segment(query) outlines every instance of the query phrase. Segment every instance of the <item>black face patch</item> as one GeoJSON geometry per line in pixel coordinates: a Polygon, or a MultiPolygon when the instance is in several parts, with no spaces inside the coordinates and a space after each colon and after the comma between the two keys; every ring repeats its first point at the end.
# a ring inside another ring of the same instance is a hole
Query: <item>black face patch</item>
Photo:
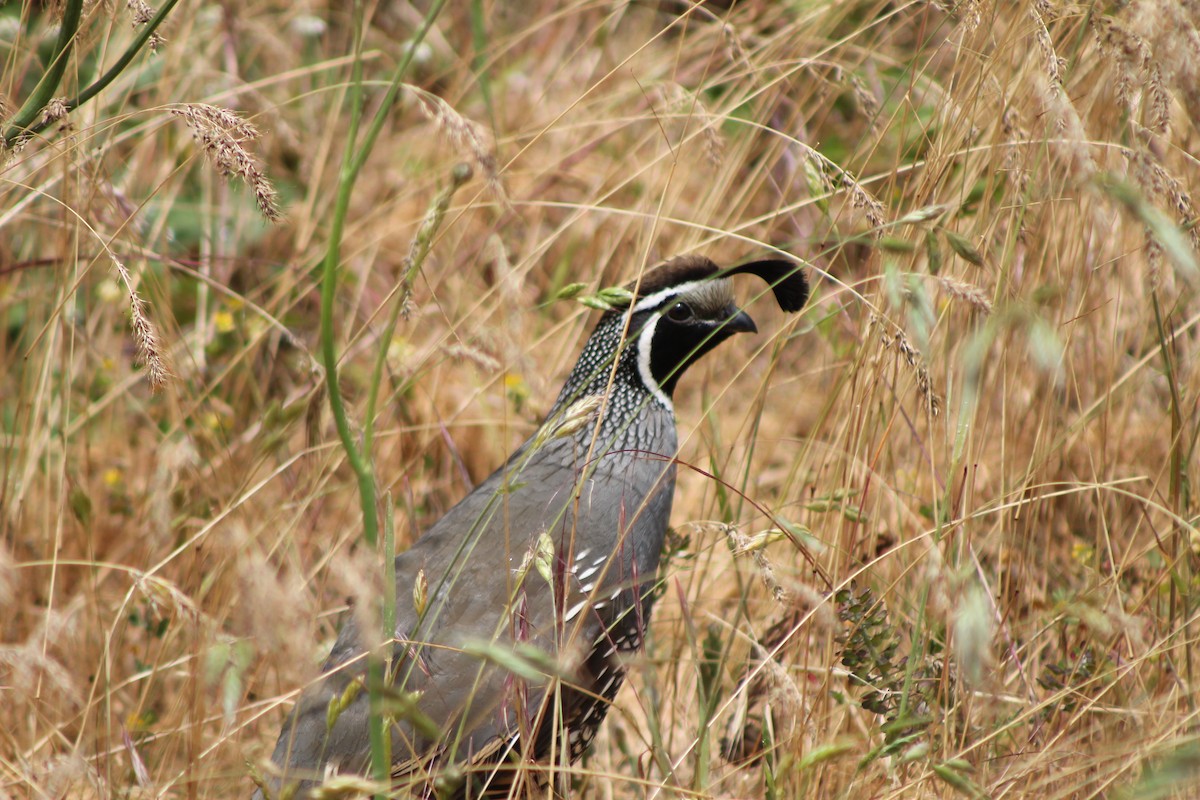
{"type": "Polygon", "coordinates": [[[668,300],[657,320],[650,344],[649,365],[651,375],[665,395],[672,396],[679,376],[690,366],[734,333],[746,329],[740,319],[750,320],[732,303],[714,315],[711,309],[703,317],[683,298],[668,300]],[[726,323],[736,319],[740,322],[731,325],[726,323]]]}

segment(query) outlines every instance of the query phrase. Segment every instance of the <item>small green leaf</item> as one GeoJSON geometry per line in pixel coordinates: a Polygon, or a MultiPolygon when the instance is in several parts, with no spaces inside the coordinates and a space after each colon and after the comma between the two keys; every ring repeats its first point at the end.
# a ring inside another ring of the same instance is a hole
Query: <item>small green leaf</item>
{"type": "Polygon", "coordinates": [[[551,655],[531,645],[521,644],[511,646],[489,641],[468,641],[462,647],[463,652],[494,664],[520,678],[542,684],[548,677],[567,677],[551,655]]]}
{"type": "Polygon", "coordinates": [[[841,739],[826,745],[817,747],[803,756],[797,766],[797,770],[804,770],[824,762],[836,759],[846,753],[854,751],[857,746],[851,739],[841,739]]]}
{"type": "Polygon", "coordinates": [[[971,780],[954,769],[949,762],[930,765],[933,772],[956,791],[975,800],[986,800],[989,796],[971,780]]]}
{"type": "Polygon", "coordinates": [[[553,585],[552,567],[554,556],[554,543],[549,533],[543,531],[537,540],[533,556],[533,565],[548,584],[553,585]]]}
{"type": "Polygon", "coordinates": [[[92,515],[92,503],[89,495],[82,487],[74,486],[70,490],[68,496],[68,503],[74,516],[85,527],[90,526],[92,515]]]}
{"type": "Polygon", "coordinates": [[[633,293],[623,287],[607,287],[597,291],[597,297],[615,307],[625,307],[631,304],[634,298],[633,293]]]}
{"type": "Polygon", "coordinates": [[[577,298],[578,302],[590,308],[605,311],[609,311],[614,310],[614,306],[610,303],[602,299],[596,295],[585,295],[577,298]]]}
{"type": "Polygon", "coordinates": [[[408,691],[398,690],[392,685],[381,687],[381,711],[390,719],[410,723],[419,734],[427,739],[434,740],[441,738],[442,733],[436,723],[420,709],[418,703],[423,694],[419,691],[408,691]]]}
{"type": "Polygon", "coordinates": [[[243,687],[241,671],[229,667],[223,674],[221,684],[221,703],[224,721],[228,725],[232,725],[236,717],[236,712],[240,702],[243,687]]]}
{"type": "Polygon", "coordinates": [[[555,300],[563,300],[575,298],[583,292],[587,287],[586,283],[579,282],[575,283],[571,283],[561,288],[555,295],[555,300]]]}
{"type": "Polygon", "coordinates": [[[928,271],[934,275],[939,274],[942,264],[942,256],[940,247],[938,243],[936,233],[932,230],[927,230],[925,234],[925,244],[928,267],[928,271]]]}
{"type": "Polygon", "coordinates": [[[945,204],[937,204],[913,210],[896,221],[896,224],[915,224],[944,216],[949,209],[949,206],[945,204]]]}
{"type": "Polygon", "coordinates": [[[1103,174],[1095,180],[1100,188],[1123,205],[1140,219],[1154,238],[1163,248],[1179,272],[1185,279],[1194,284],[1200,280],[1200,269],[1193,251],[1181,229],[1159,209],[1145,198],[1135,186],[1110,174],[1103,174]]]}
{"type": "Polygon", "coordinates": [[[364,688],[361,680],[351,680],[341,694],[331,697],[327,706],[326,731],[332,731],[337,720],[340,716],[354,701],[364,688]]]}
{"type": "Polygon", "coordinates": [[[806,158],[803,162],[804,175],[811,196],[822,213],[828,215],[829,211],[828,197],[830,189],[825,178],[812,158],[806,158]]]}
{"type": "Polygon", "coordinates": [[[883,236],[873,243],[881,249],[890,252],[901,252],[906,253],[915,251],[916,246],[913,242],[897,237],[883,236]]]}
{"type": "Polygon", "coordinates": [[[971,243],[968,238],[948,229],[942,228],[942,232],[952,250],[963,259],[977,266],[984,266],[984,261],[983,256],[971,243]]]}
{"type": "Polygon", "coordinates": [[[418,617],[422,617],[427,606],[428,581],[423,567],[418,572],[412,588],[413,605],[418,617]]]}
{"type": "Polygon", "coordinates": [[[1027,335],[1028,352],[1038,366],[1045,371],[1057,374],[1061,371],[1064,359],[1064,347],[1055,330],[1050,324],[1040,317],[1034,316],[1031,320],[1027,335]]]}

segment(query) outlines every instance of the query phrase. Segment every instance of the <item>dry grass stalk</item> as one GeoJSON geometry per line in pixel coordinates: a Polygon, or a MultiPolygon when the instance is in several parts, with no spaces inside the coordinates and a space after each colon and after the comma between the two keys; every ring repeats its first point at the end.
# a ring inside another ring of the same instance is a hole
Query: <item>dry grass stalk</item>
{"type": "Polygon", "coordinates": [[[736,526],[730,525],[721,525],[722,531],[728,539],[735,555],[750,554],[758,570],[761,579],[776,600],[783,604],[790,604],[791,600],[789,592],[782,586],[776,574],[774,567],[765,552],[762,543],[749,536],[740,532],[736,526]]]}
{"type": "Polygon", "coordinates": [[[932,380],[923,356],[911,343],[903,329],[887,321],[877,314],[870,314],[869,327],[879,329],[879,340],[884,350],[898,353],[906,364],[914,371],[918,391],[930,416],[936,416],[940,413],[941,399],[932,387],[932,380]]]}
{"type": "Polygon", "coordinates": [[[737,29],[727,22],[722,22],[721,27],[721,32],[726,48],[726,54],[730,61],[738,65],[745,72],[746,76],[753,75],[756,71],[749,57],[748,52],[737,29]]]}
{"type": "Polygon", "coordinates": [[[663,96],[664,103],[670,108],[680,109],[691,118],[696,119],[699,123],[705,146],[705,155],[712,166],[720,167],[725,149],[725,143],[719,132],[720,119],[710,113],[698,94],[677,83],[667,83],[663,96]]]}
{"type": "MultiPolygon", "coordinates": [[[[1195,251],[1200,254],[1200,233],[1197,215],[1189,194],[1181,182],[1169,173],[1147,148],[1121,148],[1121,153],[1127,162],[1130,175],[1145,194],[1153,201],[1169,205],[1180,228],[1187,233],[1195,251]]],[[[1162,246],[1150,228],[1145,226],[1145,250],[1148,267],[1148,285],[1153,289],[1159,288],[1162,281],[1164,252],[1162,246]]]]}
{"type": "Polygon", "coordinates": [[[462,342],[446,344],[439,348],[446,356],[452,359],[461,359],[473,363],[486,373],[493,374],[499,371],[501,366],[496,359],[480,349],[470,346],[462,342]]]}
{"type": "Polygon", "coordinates": [[[1045,18],[1052,18],[1052,8],[1048,3],[1034,2],[1029,8],[1028,17],[1034,24],[1034,37],[1042,57],[1043,70],[1033,70],[1039,92],[1043,98],[1049,119],[1053,126],[1052,138],[1057,149],[1064,154],[1077,170],[1079,180],[1089,179],[1096,173],[1097,168],[1087,144],[1089,140],[1081,116],[1073,104],[1064,86],[1064,73],[1067,63],[1066,59],[1058,55],[1053,38],[1046,24],[1045,18]]]}
{"type": "Polygon", "coordinates": [[[418,100],[418,106],[424,115],[439,128],[462,153],[477,166],[488,186],[503,205],[509,205],[508,195],[500,175],[494,147],[489,141],[489,136],[481,125],[463,116],[441,97],[413,86],[407,86],[418,100]]]}
{"type": "Polygon", "coordinates": [[[0,608],[7,607],[14,601],[19,584],[14,560],[8,548],[4,543],[0,541],[0,608]]]}
{"type": "Polygon", "coordinates": [[[1151,61],[1151,52],[1144,40],[1123,26],[1112,17],[1096,14],[1091,17],[1093,30],[1102,49],[1113,56],[1117,64],[1118,79],[1116,87],[1117,101],[1130,110],[1131,116],[1134,112],[1134,86],[1144,82],[1147,68],[1151,61]]]}
{"type": "Polygon", "coordinates": [[[0,664],[7,666],[6,683],[19,692],[35,695],[40,687],[43,692],[49,687],[72,707],[76,707],[80,704],[82,696],[74,678],[69,670],[58,660],[45,652],[42,641],[38,638],[18,645],[0,645],[0,664]]]}
{"type": "Polygon", "coordinates": [[[974,31],[979,25],[981,21],[981,13],[979,7],[979,0],[931,0],[932,4],[940,10],[957,19],[959,23],[968,33],[974,31]]]}
{"type": "Polygon", "coordinates": [[[255,156],[245,147],[245,143],[256,140],[260,134],[256,127],[230,110],[203,103],[188,103],[172,109],[169,113],[182,119],[201,145],[206,155],[224,177],[238,177],[249,186],[254,193],[259,210],[272,223],[281,219],[282,213],[278,205],[277,193],[255,156]]]}
{"type": "Polygon", "coordinates": [[[872,234],[877,238],[881,236],[886,222],[883,204],[866,190],[855,177],[813,148],[805,144],[801,144],[805,151],[809,162],[822,184],[830,194],[840,189],[846,189],[850,192],[852,206],[864,212],[865,217],[872,227],[872,234]]]}
{"type": "Polygon", "coordinates": [[[805,717],[803,696],[792,677],[785,668],[758,643],[753,641],[752,648],[754,655],[760,662],[767,689],[767,700],[770,706],[775,726],[774,735],[776,742],[784,741],[794,735],[805,717]]]}

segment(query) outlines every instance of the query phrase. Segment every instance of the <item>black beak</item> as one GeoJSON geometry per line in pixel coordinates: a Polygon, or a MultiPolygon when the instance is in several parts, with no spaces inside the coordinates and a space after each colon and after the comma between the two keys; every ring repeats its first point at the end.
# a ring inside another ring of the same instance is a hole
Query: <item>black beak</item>
{"type": "Polygon", "coordinates": [[[751,317],[745,312],[739,309],[735,309],[736,313],[729,317],[723,324],[723,330],[730,333],[757,333],[758,329],[751,317]]]}

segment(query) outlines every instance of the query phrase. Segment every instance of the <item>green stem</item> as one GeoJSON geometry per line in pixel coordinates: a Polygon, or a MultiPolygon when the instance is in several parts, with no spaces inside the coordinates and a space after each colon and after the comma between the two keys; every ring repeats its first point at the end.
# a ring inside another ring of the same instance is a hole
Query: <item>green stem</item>
{"type": "MultiPolygon", "coordinates": [[[[65,101],[65,110],[70,112],[92,99],[107,87],[127,68],[134,58],[177,4],[179,0],[168,0],[154,17],[143,26],[138,36],[126,49],[109,70],[83,90],[75,97],[65,101]]],[[[61,77],[61,69],[59,77],[43,96],[42,88],[50,74],[49,70],[10,125],[4,136],[4,147],[11,147],[20,139],[35,135],[46,129],[54,121],[45,120],[34,123],[38,113],[49,103],[61,77]]],[[[69,2],[60,34],[60,45],[65,32],[70,3],[69,2]]],[[[66,59],[64,55],[60,62],[65,70],[66,59]]],[[[58,66],[58,56],[52,68],[58,66]]]]}
{"type": "Polygon", "coordinates": [[[177,4],[179,0],[167,0],[154,17],[145,24],[138,36],[127,48],[108,71],[102,76],[86,88],[75,98],[68,102],[70,108],[78,107],[91,99],[115,80],[118,75],[127,68],[137,54],[151,38],[157,29],[177,4]]]}
{"type": "Polygon", "coordinates": [[[66,70],[72,45],[78,30],[82,14],[83,0],[68,0],[63,9],[63,15],[53,57],[48,67],[30,95],[12,119],[9,129],[5,136],[5,146],[9,147],[30,129],[34,121],[51,100],[58,89],[66,70]]]}
{"type": "MultiPolygon", "coordinates": [[[[340,248],[354,185],[390,112],[416,50],[444,5],[445,0],[435,2],[412,38],[392,77],[388,91],[377,109],[367,132],[359,142],[359,129],[363,111],[362,33],[365,22],[362,0],[356,0],[354,8],[355,27],[354,60],[350,90],[350,118],[321,278],[320,343],[330,404],[338,434],[358,484],[363,521],[363,537],[372,548],[377,544],[379,522],[376,487],[369,437],[360,445],[355,439],[341,392],[333,327],[333,310],[340,259],[340,248]]],[[[377,650],[368,659],[368,684],[370,712],[368,721],[372,777],[382,785],[390,783],[391,753],[383,710],[384,662],[377,650]]],[[[395,631],[383,630],[383,641],[390,641],[395,631]]],[[[395,557],[392,551],[384,555],[389,561],[395,557]]]]}
{"type": "Polygon", "coordinates": [[[333,309],[340,256],[340,244],[356,175],[352,166],[355,154],[355,142],[361,117],[362,81],[361,41],[362,2],[357,0],[355,4],[356,27],[350,98],[351,113],[329,237],[329,241],[323,263],[320,321],[321,351],[325,366],[325,374],[331,409],[339,436],[351,467],[357,477],[364,520],[364,539],[373,547],[377,542],[378,519],[376,508],[376,494],[372,465],[355,441],[341,392],[337,369],[338,355],[335,348],[333,325],[333,309]]]}

